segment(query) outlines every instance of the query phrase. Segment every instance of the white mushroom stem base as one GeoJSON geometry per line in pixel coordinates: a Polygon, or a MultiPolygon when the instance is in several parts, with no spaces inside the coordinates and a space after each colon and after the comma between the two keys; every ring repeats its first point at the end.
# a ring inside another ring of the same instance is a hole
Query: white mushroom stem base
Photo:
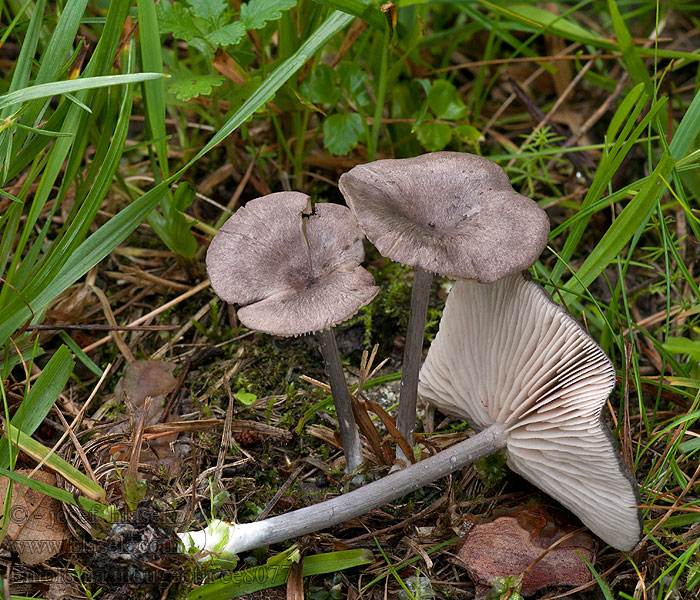
{"type": "Polygon", "coordinates": [[[477,459],[492,453],[504,447],[506,442],[506,432],[500,424],[494,424],[480,433],[433,456],[348,493],[292,512],[260,521],[243,524],[230,524],[215,520],[203,530],[179,534],[182,543],[187,551],[208,551],[227,557],[262,546],[280,542],[330,527],[367,513],[472,463],[477,459]]]}

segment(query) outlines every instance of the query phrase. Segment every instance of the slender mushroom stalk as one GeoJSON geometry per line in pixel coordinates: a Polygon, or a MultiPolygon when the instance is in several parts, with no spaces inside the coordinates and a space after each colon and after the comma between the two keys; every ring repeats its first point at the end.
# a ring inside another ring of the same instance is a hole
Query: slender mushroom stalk
{"type": "Polygon", "coordinates": [[[413,442],[413,433],[417,404],[417,392],[419,374],[430,293],[433,275],[417,265],[414,270],[414,278],[411,299],[410,313],[404,349],[404,361],[402,367],[402,373],[399,410],[397,417],[397,427],[400,432],[412,446],[413,442]]]}
{"type": "Polygon", "coordinates": [[[341,496],[280,516],[250,524],[228,525],[217,522],[213,528],[179,535],[186,547],[235,553],[316,531],[368,512],[467,465],[482,456],[503,448],[511,468],[552,496],[579,517],[597,535],[616,549],[631,550],[641,538],[641,527],[635,479],[622,464],[617,449],[601,417],[602,408],[614,385],[616,371],[603,351],[583,329],[535,283],[518,274],[491,284],[458,281],[449,295],[440,327],[420,374],[419,392],[445,411],[466,419],[482,432],[427,459],[341,496]]]}
{"type": "Polygon", "coordinates": [[[207,255],[207,267],[214,290],[225,301],[243,305],[237,313],[241,323],[253,330],[281,336],[296,336],[316,332],[327,367],[346,457],[346,471],[351,472],[362,463],[360,439],[354,420],[348,391],[333,334],[333,326],[349,319],[363,306],[370,302],[378,292],[371,274],[359,266],[364,257],[361,231],[350,210],[343,206],[331,204],[316,205],[312,211],[308,196],[298,192],[282,192],[251,200],[223,225],[210,245],[207,255]]]}
{"type": "Polygon", "coordinates": [[[360,440],[353,413],[350,397],[339,354],[333,329],[326,329],[316,333],[320,344],[330,382],[341,438],[346,460],[347,471],[351,472],[363,463],[363,459],[360,440]]]}
{"type": "Polygon", "coordinates": [[[366,235],[382,255],[416,269],[406,341],[397,423],[399,430],[411,443],[416,411],[416,384],[420,365],[432,273],[455,279],[466,279],[489,283],[531,267],[546,245],[549,231],[549,221],[544,211],[532,200],[514,191],[505,172],[495,163],[485,158],[465,153],[439,152],[413,158],[377,161],[355,167],[340,177],[340,189],[366,235]]]}
{"type": "Polygon", "coordinates": [[[333,526],[367,513],[470,464],[479,458],[501,449],[505,444],[504,430],[498,423],[486,430],[431,457],[352,491],[322,502],[275,517],[244,524],[230,524],[216,520],[203,530],[178,534],[186,550],[214,552],[225,557],[266,545],[283,541],[333,526]]]}

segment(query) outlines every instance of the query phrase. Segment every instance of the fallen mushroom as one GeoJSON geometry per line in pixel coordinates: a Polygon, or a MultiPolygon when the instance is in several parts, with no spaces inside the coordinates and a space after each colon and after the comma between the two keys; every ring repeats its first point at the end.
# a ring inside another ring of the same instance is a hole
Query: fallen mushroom
{"type": "Polygon", "coordinates": [[[458,281],[448,299],[439,331],[421,372],[421,393],[444,410],[466,419],[483,431],[435,455],[346,494],[289,513],[253,523],[230,525],[217,520],[204,530],[179,535],[185,547],[233,554],[327,528],[368,512],[474,462],[478,458],[504,448],[510,466],[572,511],[597,535],[614,548],[631,551],[641,537],[641,526],[635,481],[622,464],[610,435],[601,419],[601,410],[615,383],[615,370],[606,355],[585,331],[536,284],[519,273],[489,285],[458,281]]]}
{"type": "Polygon", "coordinates": [[[575,513],[590,530],[616,549],[631,550],[640,539],[641,527],[637,487],[633,476],[622,462],[612,437],[601,417],[602,409],[615,384],[615,369],[601,348],[564,309],[552,301],[543,288],[520,273],[489,285],[463,281],[456,282],[448,298],[438,334],[432,344],[420,374],[419,392],[441,410],[467,420],[477,430],[496,428],[506,434],[505,452],[508,466],[575,513]]]}
{"type": "Polygon", "coordinates": [[[206,262],[213,289],[226,302],[243,305],[238,312],[239,321],[251,329],[281,336],[296,336],[316,332],[328,372],[348,471],[352,471],[363,462],[360,441],[353,415],[349,395],[332,328],[351,317],[363,306],[370,302],[378,292],[371,274],[359,266],[364,258],[362,234],[350,210],[343,206],[332,204],[317,204],[312,210],[308,196],[298,192],[281,192],[251,200],[226,221],[214,238],[208,250],[206,262]]]}
{"type": "Polygon", "coordinates": [[[415,268],[409,321],[406,338],[397,424],[399,431],[411,444],[416,412],[418,374],[420,366],[429,297],[433,273],[454,279],[467,279],[488,283],[529,268],[547,245],[549,222],[544,211],[532,200],[514,191],[504,170],[491,160],[471,154],[451,152],[438,152],[413,158],[382,160],[357,166],[341,176],[339,182],[340,189],[366,235],[382,255],[415,268]]]}

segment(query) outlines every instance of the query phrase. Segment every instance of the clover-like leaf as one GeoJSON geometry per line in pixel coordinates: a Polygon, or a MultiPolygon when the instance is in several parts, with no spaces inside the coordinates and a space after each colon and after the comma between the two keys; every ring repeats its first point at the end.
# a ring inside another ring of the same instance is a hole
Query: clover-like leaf
{"type": "Polygon", "coordinates": [[[466,113],[466,107],[453,84],[446,80],[438,80],[432,84],[428,97],[428,102],[431,110],[439,119],[452,120],[456,120],[462,118],[466,113]]]}
{"type": "Polygon", "coordinates": [[[336,114],[332,115],[325,120],[323,124],[324,144],[327,150],[333,154],[340,155],[344,155],[350,152],[358,143],[364,133],[362,119],[358,113],[349,113],[347,114],[336,114]]]}
{"type": "Polygon", "coordinates": [[[452,138],[453,132],[452,127],[445,123],[422,122],[415,128],[418,139],[422,146],[427,150],[433,152],[439,151],[445,148],[452,138]]]}

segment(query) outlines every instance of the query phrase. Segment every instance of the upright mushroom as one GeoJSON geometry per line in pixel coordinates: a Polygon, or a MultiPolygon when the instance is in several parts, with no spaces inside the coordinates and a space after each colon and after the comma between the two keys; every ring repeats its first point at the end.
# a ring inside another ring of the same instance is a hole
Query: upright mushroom
{"type": "Polygon", "coordinates": [[[641,529],[636,483],[621,461],[612,439],[601,417],[601,410],[614,385],[615,371],[607,356],[570,315],[552,301],[541,287],[518,273],[489,285],[458,281],[448,298],[440,329],[421,372],[420,392],[441,408],[469,421],[482,432],[433,456],[341,496],[276,517],[252,523],[231,526],[217,521],[208,529],[181,535],[185,545],[213,550],[217,548],[233,554],[262,545],[278,542],[340,523],[381,506],[497,450],[504,449],[510,466],[572,511],[597,535],[614,548],[630,551],[640,539],[641,529]]]}
{"type": "Polygon", "coordinates": [[[549,221],[544,211],[532,200],[515,192],[502,168],[488,159],[467,153],[438,152],[413,158],[384,160],[357,166],[340,177],[340,189],[366,235],[382,255],[400,263],[414,267],[414,279],[408,328],[406,338],[397,425],[400,432],[411,442],[415,422],[418,373],[420,366],[429,297],[433,273],[454,279],[466,279],[489,283],[531,267],[546,245],[549,231],[549,221]]]}
{"type": "Polygon", "coordinates": [[[347,470],[352,471],[362,463],[361,446],[351,407],[349,395],[332,328],[351,317],[363,306],[370,302],[378,292],[371,274],[359,266],[364,258],[361,232],[350,210],[343,206],[332,204],[316,204],[312,209],[308,196],[298,192],[280,192],[251,200],[226,221],[214,238],[208,250],[206,262],[213,289],[226,302],[244,305],[238,311],[239,320],[249,328],[278,336],[296,336],[317,332],[328,372],[346,459],[347,470]]]}

